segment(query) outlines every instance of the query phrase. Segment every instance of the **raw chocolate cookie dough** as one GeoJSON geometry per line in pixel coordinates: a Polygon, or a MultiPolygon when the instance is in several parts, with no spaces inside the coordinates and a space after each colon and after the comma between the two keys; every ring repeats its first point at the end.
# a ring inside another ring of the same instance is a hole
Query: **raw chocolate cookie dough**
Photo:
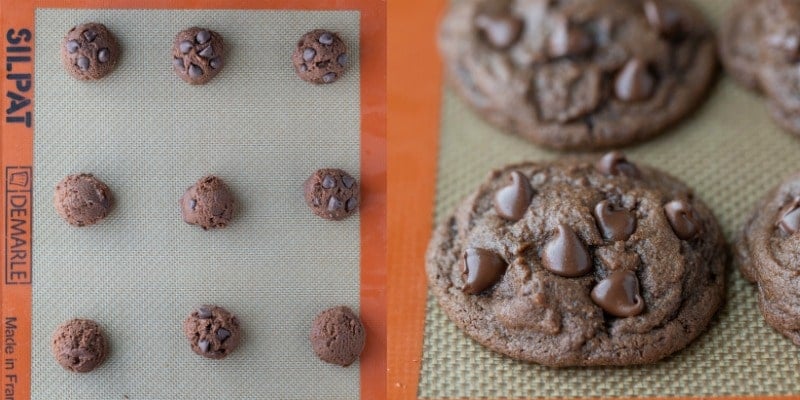
{"type": "Polygon", "coordinates": [[[710,210],[682,183],[659,170],[627,161],[621,153],[610,153],[602,158],[583,158],[510,165],[494,172],[437,228],[427,251],[427,275],[434,294],[448,317],[469,336],[490,349],[516,359],[554,366],[630,365],[654,362],[684,347],[705,330],[723,300],[727,255],[721,230],[710,210]]]}
{"type": "Polygon", "coordinates": [[[359,185],[356,179],[343,170],[337,169],[320,169],[310,176],[304,184],[304,193],[306,202],[313,212],[320,217],[331,220],[341,220],[356,212],[359,205],[359,185]]]}
{"type": "Polygon", "coordinates": [[[100,326],[95,321],[84,319],[73,319],[59,326],[52,336],[51,350],[58,363],[67,370],[75,372],[89,372],[101,365],[105,360],[108,350],[107,341],[100,326]]]}
{"type": "Polygon", "coordinates": [[[450,83],[464,100],[492,124],[547,147],[558,149],[593,149],[623,145],[649,138],[673,124],[697,108],[712,80],[716,67],[714,38],[705,18],[686,0],[567,0],[563,1],[481,0],[465,0],[453,3],[441,26],[439,44],[450,83]]]}
{"type": "Polygon", "coordinates": [[[347,48],[345,44],[337,34],[329,31],[317,29],[307,33],[299,40],[296,49],[292,55],[292,60],[297,74],[302,80],[318,84],[335,82],[342,75],[348,62],[347,48]]]}
{"type": "Polygon", "coordinates": [[[794,344],[800,346],[800,286],[797,279],[797,273],[800,260],[800,174],[795,174],[771,191],[755,206],[736,243],[735,250],[740,270],[746,279],[757,284],[759,305],[761,311],[768,324],[792,340],[794,344]]]}
{"type": "Polygon", "coordinates": [[[347,367],[355,362],[365,347],[365,330],[359,318],[348,307],[339,306],[323,311],[314,319],[310,338],[313,350],[322,361],[347,367]]]}
{"type": "Polygon", "coordinates": [[[196,354],[213,359],[222,359],[235,350],[239,344],[240,338],[240,329],[237,317],[221,307],[213,305],[203,305],[194,310],[185,321],[183,327],[185,336],[189,340],[191,348],[196,354]]]}
{"type": "Polygon", "coordinates": [[[224,64],[224,43],[220,33],[202,28],[194,27],[178,33],[175,38],[172,50],[173,68],[177,75],[188,83],[195,85],[201,85],[206,83],[219,73],[224,64]]]}
{"type": "Polygon", "coordinates": [[[218,177],[210,175],[199,179],[193,186],[189,187],[179,201],[182,217],[186,223],[200,226],[205,230],[212,228],[225,228],[233,217],[235,209],[235,200],[227,185],[218,177]]]}
{"type": "Polygon", "coordinates": [[[72,28],[63,39],[61,47],[61,58],[65,68],[69,74],[80,80],[96,80],[101,78],[113,71],[119,57],[120,51],[118,44],[114,36],[103,24],[95,23],[87,23],[72,28]]]}
{"type": "Polygon", "coordinates": [[[90,174],[77,174],[67,176],[56,185],[54,197],[54,206],[59,215],[71,225],[81,227],[95,224],[107,216],[112,206],[112,194],[107,185],[90,174]]]}
{"type": "Polygon", "coordinates": [[[721,52],[722,60],[728,72],[745,87],[765,93],[768,99],[770,113],[774,120],[785,129],[800,136],[800,97],[797,93],[800,89],[800,2],[793,0],[742,0],[730,10],[721,27],[721,52]]]}

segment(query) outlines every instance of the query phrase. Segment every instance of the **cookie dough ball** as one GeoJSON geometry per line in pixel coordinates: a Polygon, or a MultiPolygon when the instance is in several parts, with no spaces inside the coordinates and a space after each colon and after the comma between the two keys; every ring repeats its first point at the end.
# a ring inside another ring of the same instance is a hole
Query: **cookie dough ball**
{"type": "Polygon", "coordinates": [[[348,307],[340,306],[323,311],[314,319],[310,338],[313,350],[322,361],[343,366],[349,366],[359,357],[365,346],[365,330],[359,318],[348,307]]]}
{"type": "Polygon", "coordinates": [[[93,225],[107,216],[112,205],[112,197],[111,192],[107,185],[90,174],[78,174],[67,176],[56,185],[54,199],[54,205],[59,215],[70,224],[79,227],[93,225]]]}
{"type": "Polygon", "coordinates": [[[319,169],[307,179],[304,185],[305,199],[307,204],[316,215],[329,220],[341,220],[356,212],[359,205],[359,186],[357,180],[343,170],[337,169],[319,169]]]}
{"type": "Polygon", "coordinates": [[[61,58],[65,68],[70,75],[80,80],[97,80],[112,72],[116,65],[120,52],[118,44],[114,36],[102,23],[86,23],[72,28],[63,39],[61,47],[61,58]]]}
{"type": "Polygon", "coordinates": [[[214,359],[223,359],[238,347],[240,340],[240,327],[237,317],[225,309],[215,305],[204,305],[194,309],[184,323],[183,329],[193,351],[199,355],[214,359]]]}
{"type": "Polygon", "coordinates": [[[100,326],[94,321],[86,319],[73,319],[59,326],[53,335],[51,349],[53,355],[58,363],[64,368],[70,371],[83,373],[92,371],[105,361],[108,350],[107,340],[100,326]]]}
{"type": "Polygon", "coordinates": [[[186,223],[199,226],[206,230],[210,228],[225,228],[233,217],[235,206],[234,197],[226,184],[218,177],[210,175],[202,178],[194,185],[188,188],[179,201],[182,217],[186,223]]]}
{"type": "Polygon", "coordinates": [[[347,47],[338,34],[325,30],[318,29],[307,33],[300,39],[292,56],[292,61],[298,76],[305,81],[317,84],[331,83],[337,80],[343,73],[348,63],[347,47]]]}
{"type": "Polygon", "coordinates": [[[177,34],[172,48],[173,68],[177,75],[186,82],[193,85],[200,85],[205,84],[218,74],[224,64],[224,43],[220,34],[214,31],[197,27],[192,27],[177,34]]]}

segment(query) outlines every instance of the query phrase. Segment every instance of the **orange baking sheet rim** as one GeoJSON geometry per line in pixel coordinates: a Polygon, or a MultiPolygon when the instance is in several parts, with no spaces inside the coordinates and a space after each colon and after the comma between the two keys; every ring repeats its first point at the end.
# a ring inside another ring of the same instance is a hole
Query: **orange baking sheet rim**
{"type": "MultiPolygon", "coordinates": [[[[447,0],[427,0],[423,2],[409,1],[391,1],[388,6],[388,150],[388,215],[389,237],[388,246],[387,387],[387,397],[391,400],[417,400],[421,366],[427,287],[424,265],[426,247],[432,231],[442,92],[442,65],[436,46],[436,32],[438,23],[446,8],[447,0]]],[[[761,398],[776,399],[800,399],[798,395],[788,396],[723,396],[711,398],[732,400],[761,398]]],[[[665,400],[696,399],[701,397],[664,397],[665,400]]],[[[466,400],[453,398],[440,400],[466,400]]]]}
{"type": "Polygon", "coordinates": [[[386,391],[386,100],[386,2],[370,0],[263,0],[258,2],[210,0],[175,0],[167,2],[162,0],[91,0],[73,1],[41,0],[30,1],[0,0],[0,24],[3,44],[0,53],[5,69],[0,86],[3,96],[3,115],[0,124],[0,187],[3,191],[2,218],[0,226],[4,239],[0,255],[3,261],[4,278],[0,282],[0,310],[3,326],[2,362],[0,366],[0,397],[5,400],[30,400],[31,390],[31,279],[32,275],[31,252],[31,193],[33,150],[33,127],[35,120],[33,113],[33,64],[36,8],[226,9],[356,10],[360,11],[361,77],[361,171],[363,203],[360,210],[361,225],[360,298],[361,317],[368,329],[368,339],[360,360],[361,399],[384,399],[386,391]],[[6,333],[5,322],[9,318],[16,318],[16,330],[6,333]]]}

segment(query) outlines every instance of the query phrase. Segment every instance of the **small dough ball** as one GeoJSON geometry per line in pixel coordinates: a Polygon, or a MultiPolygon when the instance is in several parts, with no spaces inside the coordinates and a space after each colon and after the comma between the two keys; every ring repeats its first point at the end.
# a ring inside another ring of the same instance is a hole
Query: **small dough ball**
{"type": "Polygon", "coordinates": [[[189,187],[179,201],[182,217],[186,223],[199,226],[206,230],[210,228],[224,228],[232,220],[235,209],[235,199],[227,185],[219,178],[211,174],[200,179],[193,186],[189,187]]]}
{"type": "Polygon", "coordinates": [[[329,220],[341,220],[355,213],[359,206],[359,186],[358,181],[346,172],[340,169],[326,169],[316,170],[306,181],[304,185],[304,195],[307,204],[316,215],[329,220]]]}
{"type": "Polygon", "coordinates": [[[221,35],[214,31],[197,27],[192,27],[177,34],[174,40],[172,51],[172,59],[173,69],[177,75],[186,82],[193,85],[204,85],[220,72],[224,64],[224,58],[225,46],[221,35]]]}
{"type": "Polygon", "coordinates": [[[61,45],[61,58],[65,68],[70,75],[80,80],[98,80],[113,71],[119,58],[120,49],[115,37],[102,23],[85,23],[71,29],[64,38],[61,45]]]}
{"type": "Polygon", "coordinates": [[[108,347],[106,338],[100,326],[94,321],[86,319],[73,319],[59,326],[54,333],[52,339],[51,351],[57,362],[68,371],[83,373],[92,371],[103,363],[107,357],[108,347]]]}
{"type": "Polygon", "coordinates": [[[349,61],[349,57],[347,53],[347,47],[338,34],[325,30],[317,29],[309,32],[302,36],[297,45],[296,49],[292,55],[292,60],[296,73],[302,80],[317,84],[334,83],[343,73],[349,61]]]}
{"type": "Polygon", "coordinates": [[[93,225],[107,216],[112,206],[113,201],[111,192],[108,186],[91,174],[77,174],[67,176],[56,185],[54,197],[54,205],[59,215],[71,225],[79,227],[93,225]]]}
{"type": "Polygon", "coordinates": [[[351,309],[345,306],[339,306],[323,311],[314,319],[310,337],[312,348],[319,358],[326,362],[346,367],[352,364],[359,357],[365,346],[365,332],[364,327],[357,315],[353,313],[351,309]]]}
{"type": "Polygon", "coordinates": [[[203,305],[193,310],[183,325],[185,337],[189,340],[191,348],[195,353],[204,357],[215,359],[223,359],[238,347],[240,340],[240,328],[238,318],[225,309],[215,305],[203,305]]]}

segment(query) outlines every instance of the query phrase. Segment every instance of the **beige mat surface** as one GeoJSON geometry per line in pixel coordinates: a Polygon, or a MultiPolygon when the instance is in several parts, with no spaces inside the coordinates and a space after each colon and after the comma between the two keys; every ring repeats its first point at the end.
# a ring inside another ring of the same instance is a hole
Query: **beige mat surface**
{"type": "Polygon", "coordinates": [[[339,304],[359,307],[359,217],[332,223],[313,216],[302,201],[302,183],[317,167],[336,166],[360,176],[359,12],[92,10],[39,9],[36,14],[36,100],[33,264],[33,399],[359,399],[359,365],[343,368],[322,363],[314,355],[307,341],[312,318],[321,310],[339,304]],[[117,36],[124,52],[116,71],[99,82],[76,82],[64,72],[59,59],[59,41],[71,26],[91,20],[105,23],[117,36]],[[93,318],[104,326],[111,341],[111,354],[105,365],[88,375],[70,374],[55,363],[49,351],[50,337],[58,323],[77,316],[93,318]],[[323,86],[309,85],[295,77],[289,58],[299,36],[317,26],[340,32],[350,48],[351,67],[339,83],[323,86]],[[170,48],[175,33],[194,24],[220,31],[229,49],[224,70],[206,86],[185,85],[171,70],[170,48]],[[78,229],[69,226],[56,215],[51,200],[55,184],[67,173],[93,172],[111,187],[117,202],[109,218],[95,226],[78,229]],[[182,321],[195,305],[215,302],[238,314],[243,328],[242,346],[224,361],[207,360],[192,353],[181,331],[182,321]],[[241,203],[238,213],[228,229],[205,232],[181,221],[177,202],[185,189],[209,172],[225,178],[241,203]]]}
{"type": "MultiPolygon", "coordinates": [[[[709,331],[686,349],[655,365],[629,368],[553,369],[514,361],[486,350],[463,334],[446,317],[432,297],[428,298],[419,397],[427,399],[467,397],[474,398],[520,397],[681,396],[800,394],[800,350],[765,324],[758,311],[755,291],[732,266],[729,270],[727,303],[709,331]]],[[[759,97],[738,87],[727,77],[723,77],[713,89],[708,100],[694,116],[666,134],[646,143],[625,149],[631,158],[663,169],[684,180],[713,209],[729,240],[739,228],[756,200],[789,173],[800,170],[800,140],[781,131],[770,121],[765,106],[759,97]]],[[[435,212],[437,222],[443,219],[465,195],[472,191],[490,169],[521,160],[540,160],[554,158],[558,153],[544,151],[516,137],[500,133],[477,117],[448,89],[443,100],[437,194],[435,212]]],[[[732,1],[722,0],[696,1],[716,24],[732,1]]]]}

